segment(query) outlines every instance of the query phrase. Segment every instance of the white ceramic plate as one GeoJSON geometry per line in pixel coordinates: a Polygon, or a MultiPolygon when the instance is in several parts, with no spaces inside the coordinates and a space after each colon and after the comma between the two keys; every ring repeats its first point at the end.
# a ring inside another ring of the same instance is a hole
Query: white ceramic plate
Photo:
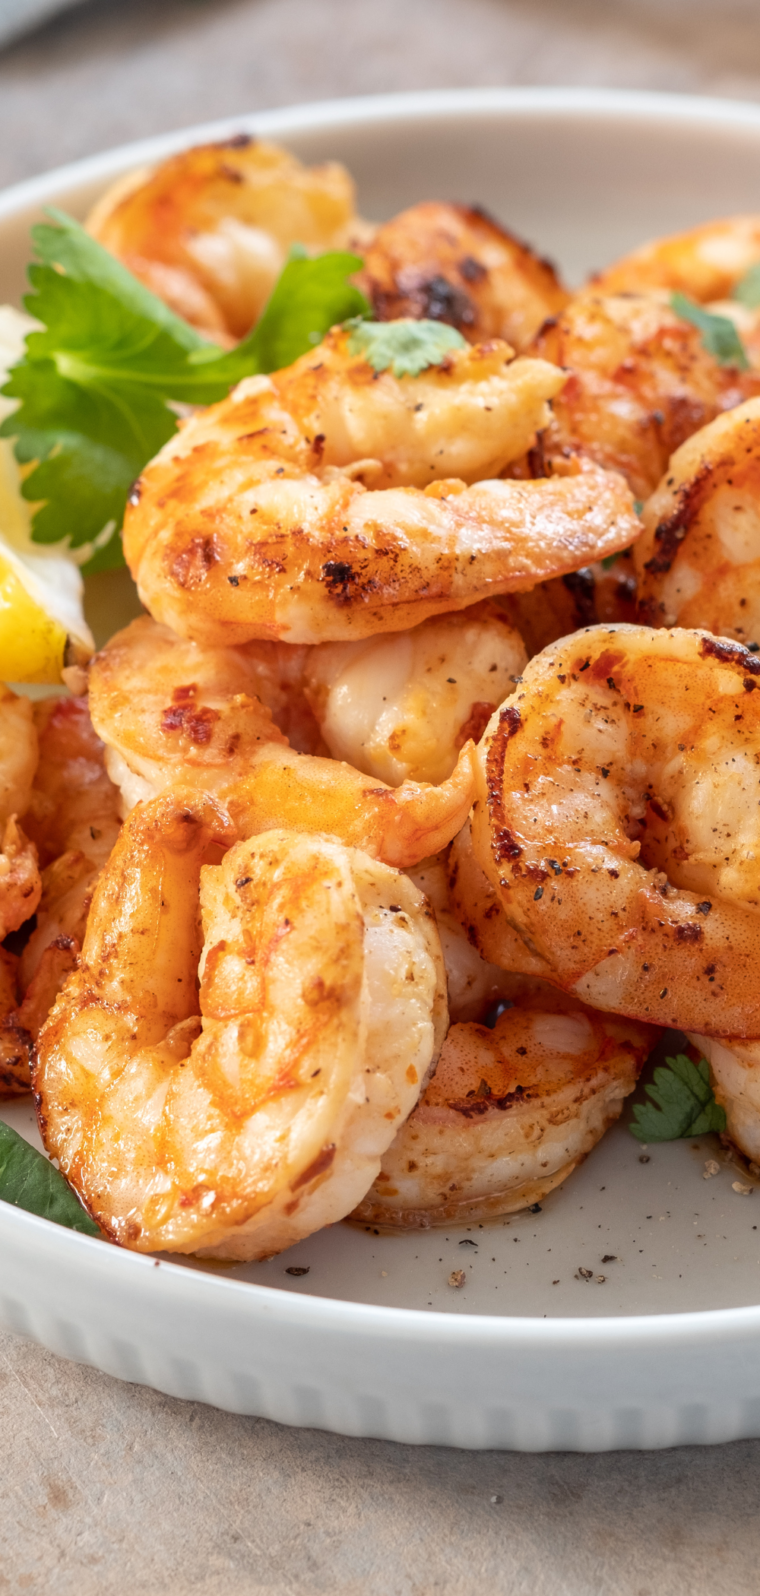
{"type": "MultiPolygon", "coordinates": [[[[0,1204],[0,1319],[61,1354],[170,1393],[281,1421],[406,1441],[533,1450],[663,1446],[760,1435],[760,1200],[733,1192],[738,1172],[723,1158],[719,1174],[705,1181],[704,1164],[718,1149],[711,1139],[652,1148],[648,1164],[623,1124],[609,1135],[572,1179],[532,1212],[483,1227],[390,1238],[340,1224],[267,1263],[221,1269],[131,1255],[0,1204]],[[453,1267],[465,1267],[464,1290],[446,1285],[453,1267]],[[291,1277],[290,1266],[308,1266],[309,1273],[291,1277]]],[[[417,199],[437,196],[480,202],[559,261],[572,279],[650,236],[730,212],[757,208],[760,109],[739,104],[613,93],[490,90],[387,98],[309,107],[200,128],[98,157],[0,195],[0,301],[21,293],[30,225],[51,201],[81,216],[106,183],[122,171],[183,144],[245,128],[283,141],[308,161],[333,156],[346,162],[357,178],[361,211],[378,219],[417,199]]],[[[99,631],[115,630],[131,604],[124,583],[100,577],[93,598],[99,631]]],[[[4,1111],[4,1118],[35,1140],[33,1111],[26,1101],[4,1111]]]]}

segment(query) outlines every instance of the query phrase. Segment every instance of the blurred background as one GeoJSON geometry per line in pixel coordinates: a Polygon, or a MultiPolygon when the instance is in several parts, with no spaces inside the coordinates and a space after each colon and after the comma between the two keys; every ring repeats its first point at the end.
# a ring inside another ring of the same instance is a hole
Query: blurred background
{"type": "Polygon", "coordinates": [[[757,0],[159,0],[0,0],[0,186],[123,141],[212,118],[328,97],[424,88],[484,85],[573,84],[641,88],[752,99],[760,98],[760,31],[757,0]]]}

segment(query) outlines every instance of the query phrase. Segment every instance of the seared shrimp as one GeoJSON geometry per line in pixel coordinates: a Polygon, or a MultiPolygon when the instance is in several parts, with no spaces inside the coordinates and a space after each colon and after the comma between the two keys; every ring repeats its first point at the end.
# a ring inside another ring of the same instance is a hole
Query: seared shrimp
{"type": "Polygon", "coordinates": [[[304,688],[331,754],[396,787],[406,779],[438,783],[448,778],[455,768],[460,751],[467,738],[478,740],[494,709],[510,692],[528,657],[521,638],[495,604],[484,603],[452,615],[430,618],[414,629],[350,643],[322,644],[309,651],[304,669],[304,688]]]}
{"type": "Polygon", "coordinates": [[[263,644],[257,649],[205,649],[181,639],[148,618],[138,619],[106,645],[92,666],[91,697],[94,724],[106,744],[107,768],[120,789],[123,812],[177,783],[221,796],[231,807],[242,835],[249,836],[279,825],[315,832],[329,832],[397,866],[410,866],[446,845],[464,823],[474,792],[471,740],[462,745],[450,777],[439,785],[407,781],[395,791],[345,764],[292,750],[262,704],[248,693],[260,681],[257,656],[277,646],[263,644]]]}
{"type": "Polygon", "coordinates": [[[315,253],[345,246],[354,223],[354,186],[348,172],[336,162],[308,168],[282,148],[241,135],[221,143],[198,146],[171,156],[155,168],[134,172],[111,187],[90,214],[87,225],[92,234],[177,313],[213,337],[229,340],[241,338],[258,318],[292,244],[299,243],[315,253]]]}
{"type": "Polygon", "coordinates": [[[29,1092],[31,1084],[31,1060],[39,1032],[67,976],[77,967],[78,944],[73,938],[62,934],[44,948],[31,981],[22,996],[19,960],[5,949],[0,949],[0,1100],[29,1092]]]}
{"type": "Polygon", "coordinates": [[[671,459],[666,476],[644,507],[645,534],[634,551],[642,619],[656,626],[698,626],[756,647],[760,642],[760,399],[754,399],[719,417],[684,443],[671,459]]]}
{"type": "Polygon", "coordinates": [[[637,586],[633,553],[638,541],[630,549],[624,550],[604,561],[597,561],[525,591],[503,595],[496,602],[521,636],[530,657],[560,638],[585,626],[608,622],[636,622],[638,618],[637,605],[637,586]]]}
{"type": "Polygon", "coordinates": [[[441,943],[446,973],[449,1015],[451,1023],[483,1020],[497,1003],[513,1001],[517,987],[524,991],[526,978],[488,961],[487,956],[482,956],[460,922],[452,905],[448,878],[447,855],[445,851],[407,872],[414,884],[426,895],[434,912],[441,943]]]}
{"type": "MultiPolygon", "coordinates": [[[[507,919],[494,886],[481,868],[472,847],[471,826],[469,820],[451,845],[446,860],[449,912],[455,918],[480,964],[517,975],[523,983],[526,977],[548,978],[552,973],[548,963],[507,919]]],[[[499,995],[513,995],[499,984],[499,995]]]]}
{"type": "Polygon", "coordinates": [[[546,400],[561,387],[565,376],[543,362],[509,361],[507,345],[494,344],[452,352],[440,365],[415,378],[376,373],[365,357],[350,355],[350,334],[336,328],[319,348],[282,373],[245,380],[225,402],[193,417],[147,468],[133,493],[124,528],[125,554],[144,601],[154,617],[200,643],[238,645],[258,637],[301,643],[350,640],[398,630],[504,590],[520,589],[628,545],[640,531],[631,498],[620,479],[595,468],[546,482],[469,481],[502,468],[546,416],[546,400]],[[369,491],[356,475],[384,485],[369,491]]]}
{"type": "Polygon", "coordinates": [[[438,1064],[415,1109],[383,1156],[381,1173],[352,1217],[370,1223],[408,1229],[478,1220],[513,1212],[538,1201],[568,1177],[619,1116],[657,1034],[634,1021],[599,1015],[567,995],[537,988],[498,1017],[493,1030],[477,1024],[454,1024],[448,1032],[438,1064]]]}
{"type": "Polygon", "coordinates": [[[660,289],[680,292],[700,303],[730,299],[737,285],[750,268],[760,261],[760,216],[749,214],[709,222],[680,233],[659,238],[638,248],[593,277],[592,286],[595,291],[605,294],[639,294],[660,289]]]}
{"type": "Polygon", "coordinates": [[[760,1038],[712,1037],[688,1032],[689,1039],[709,1062],[711,1082],[716,1100],[724,1108],[726,1115],[726,1134],[739,1150],[755,1163],[760,1165],[760,1038]]]}
{"type": "Polygon", "coordinates": [[[0,685],[0,940],[20,927],[36,910],[41,891],[37,852],[33,842],[20,827],[16,818],[27,810],[39,754],[31,701],[0,685]]]}
{"type": "Polygon", "coordinates": [[[478,800],[473,812],[473,846],[512,927],[544,964],[546,977],[601,1009],[716,1036],[760,1036],[760,827],[757,772],[760,761],[760,660],[744,648],[706,633],[623,626],[591,628],[549,648],[527,665],[520,688],[492,719],[478,751],[478,800]]]}
{"type": "Polygon", "coordinates": [[[569,298],[553,266],[505,230],[481,209],[430,200],[409,208],[378,228],[365,250],[364,268],[359,280],[372,303],[376,318],[385,321],[406,317],[437,320],[453,325],[472,343],[495,337],[502,338],[522,352],[546,318],[559,313],[569,298]]]}
{"type": "Polygon", "coordinates": [[[644,500],[655,488],[666,469],[671,454],[685,439],[720,413],[759,393],[759,374],[721,365],[704,347],[699,329],[681,318],[660,298],[633,295],[579,295],[531,344],[531,353],[569,369],[570,376],[564,389],[554,400],[552,421],[526,466],[534,475],[543,476],[548,469],[565,469],[568,456],[579,453],[625,475],[635,495],[644,500]]]}
{"type": "Polygon", "coordinates": [[[398,1124],[413,1108],[446,1026],[445,988],[437,932],[423,897],[404,876],[331,839],[276,831],[236,846],[219,806],[191,792],[166,795],[131,815],[97,889],[78,972],[70,978],[41,1036],[35,1079],[46,1146],[109,1237],[139,1251],[158,1249],[242,1259],[265,1257],[345,1215],[368,1190],[398,1124]]]}

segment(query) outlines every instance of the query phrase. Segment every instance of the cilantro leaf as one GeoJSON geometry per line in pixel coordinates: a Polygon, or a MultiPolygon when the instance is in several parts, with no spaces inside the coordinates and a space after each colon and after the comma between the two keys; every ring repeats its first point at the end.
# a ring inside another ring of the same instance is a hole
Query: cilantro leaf
{"type": "Polygon", "coordinates": [[[735,286],[732,296],[734,300],[750,309],[760,308],[760,261],[753,264],[735,286]]]}
{"type": "Polygon", "coordinates": [[[467,342],[457,330],[445,323],[429,320],[381,323],[365,322],[353,328],[349,341],[350,354],[363,356],[377,373],[391,368],[395,377],[417,376],[428,367],[438,365],[452,349],[467,348],[467,342]]]}
{"type": "Polygon", "coordinates": [[[32,540],[48,544],[66,540],[88,572],[123,563],[119,534],[129,488],[142,469],[177,429],[177,403],[206,404],[222,399],[242,377],[273,370],[291,362],[321,339],[332,324],[370,310],[364,296],[346,279],[361,266],[361,258],[343,251],[312,258],[294,250],[254,331],[228,353],[211,344],[167,307],[65,213],[52,210],[52,221],[32,229],[38,262],[28,269],[33,292],[24,299],[27,310],[42,326],[27,336],[24,358],[12,368],[2,392],[20,402],[0,428],[0,436],[14,437],[18,462],[32,466],[22,484],[23,497],[38,506],[33,519],[32,540]]]}
{"type": "Polygon", "coordinates": [[[63,1175],[41,1154],[4,1122],[0,1120],[0,1200],[21,1208],[56,1223],[92,1236],[101,1236],[101,1231],[83,1208],[63,1175]]]}
{"type": "Polygon", "coordinates": [[[702,1057],[696,1066],[686,1055],[681,1054],[666,1060],[667,1068],[661,1067],[654,1070],[654,1084],[646,1086],[645,1091],[651,1102],[633,1105],[634,1122],[628,1126],[633,1135],[643,1142],[666,1141],[726,1130],[726,1112],[716,1103],[710,1083],[708,1061],[702,1057]]]}
{"type": "Polygon", "coordinates": [[[741,340],[734,324],[728,317],[711,313],[681,293],[675,291],[670,298],[671,307],[680,318],[689,322],[700,331],[704,348],[721,365],[734,366],[741,370],[749,370],[749,362],[741,340]]]}

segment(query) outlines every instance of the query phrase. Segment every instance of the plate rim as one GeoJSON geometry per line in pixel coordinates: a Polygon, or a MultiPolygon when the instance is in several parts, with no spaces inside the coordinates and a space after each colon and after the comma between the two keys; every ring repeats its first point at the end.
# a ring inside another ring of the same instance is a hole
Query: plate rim
{"type": "MultiPolygon", "coordinates": [[[[6,1232],[11,1240],[37,1239],[43,1251],[53,1247],[59,1260],[67,1251],[90,1272],[116,1270],[151,1270],[157,1291],[232,1295],[236,1302],[314,1330],[350,1329],[355,1333],[418,1341],[434,1332],[452,1346],[474,1340],[484,1346],[498,1339],[517,1350],[523,1343],[578,1350],[633,1342],[643,1350],[664,1343],[698,1346],[717,1337],[730,1339],[760,1331],[760,1304],[657,1314],[543,1317],[430,1310],[355,1302],[236,1279],[130,1251],[68,1229],[0,1200],[0,1242],[6,1232]]],[[[354,125],[365,128],[404,120],[429,121],[443,115],[465,121],[486,115],[527,120],[533,117],[619,118],[632,123],[713,124],[717,130],[760,132],[760,105],[741,99],[667,92],[587,87],[540,86],[437,89],[327,99],[252,112],[196,124],[112,147],[18,182],[0,191],[0,226],[49,201],[50,192],[116,176],[121,169],[163,157],[194,142],[223,139],[241,131],[274,138],[354,125]]]]}

